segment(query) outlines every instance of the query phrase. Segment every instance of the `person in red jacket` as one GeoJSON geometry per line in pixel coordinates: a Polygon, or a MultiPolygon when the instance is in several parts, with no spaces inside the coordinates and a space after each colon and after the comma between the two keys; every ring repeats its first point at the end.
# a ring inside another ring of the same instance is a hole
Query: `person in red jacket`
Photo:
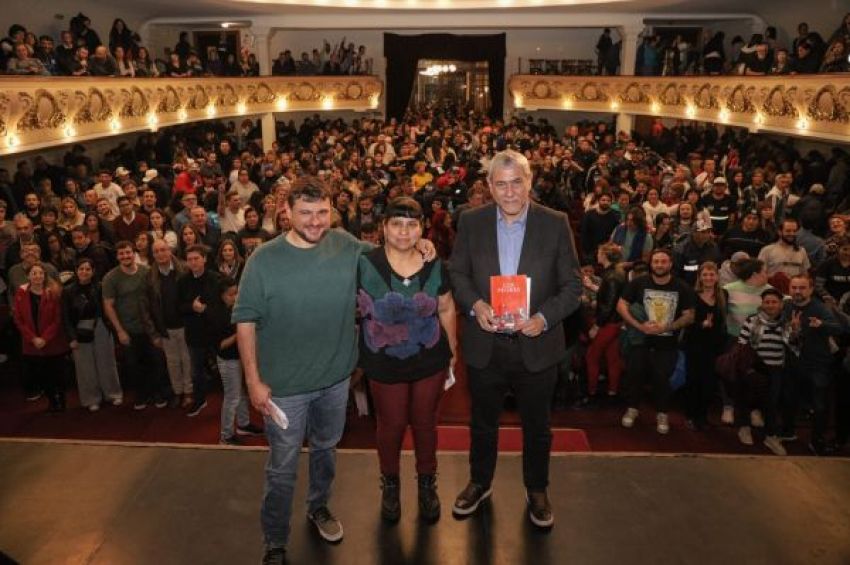
{"type": "Polygon", "coordinates": [[[36,262],[27,269],[28,283],[19,287],[15,294],[13,309],[13,316],[22,338],[24,373],[28,379],[35,380],[43,386],[49,401],[49,411],[61,411],[65,409],[64,374],[64,362],[69,350],[69,346],[62,327],[61,286],[54,281],[47,279],[42,262],[36,262]]]}

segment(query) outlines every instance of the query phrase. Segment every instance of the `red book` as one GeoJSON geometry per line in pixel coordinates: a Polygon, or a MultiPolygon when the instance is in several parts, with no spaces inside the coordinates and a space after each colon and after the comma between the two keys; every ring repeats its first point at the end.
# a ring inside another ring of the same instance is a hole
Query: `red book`
{"type": "Polygon", "coordinates": [[[496,322],[497,331],[504,332],[514,332],[517,324],[529,319],[531,279],[525,275],[502,275],[490,277],[490,290],[491,304],[496,322]]]}

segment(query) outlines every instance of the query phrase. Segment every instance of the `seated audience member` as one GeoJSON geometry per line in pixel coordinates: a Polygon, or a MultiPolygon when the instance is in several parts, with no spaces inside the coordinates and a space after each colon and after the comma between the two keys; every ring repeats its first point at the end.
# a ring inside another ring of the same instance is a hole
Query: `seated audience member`
{"type": "Polygon", "coordinates": [[[20,43],[15,46],[15,57],[9,59],[6,65],[6,70],[9,74],[22,75],[38,75],[49,76],[50,72],[41,60],[31,55],[25,43],[20,43]]]}
{"type": "Polygon", "coordinates": [[[91,76],[102,77],[114,77],[119,75],[119,69],[116,60],[110,55],[106,46],[100,45],[95,49],[93,54],[89,61],[88,69],[91,76]]]}
{"type": "Polygon", "coordinates": [[[770,56],[768,43],[760,43],[756,48],[752,56],[748,57],[745,62],[744,75],[766,75],[770,73],[773,62],[770,56]]]}

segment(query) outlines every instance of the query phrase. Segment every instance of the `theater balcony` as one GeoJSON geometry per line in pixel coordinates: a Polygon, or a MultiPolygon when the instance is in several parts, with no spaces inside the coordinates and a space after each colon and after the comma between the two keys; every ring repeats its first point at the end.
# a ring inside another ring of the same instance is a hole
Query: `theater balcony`
{"type": "Polygon", "coordinates": [[[68,143],[204,120],[245,116],[272,116],[273,112],[302,111],[372,111],[378,107],[383,90],[383,82],[375,76],[307,76],[289,77],[264,76],[249,78],[222,77],[183,79],[149,79],[28,77],[24,79],[0,77],[0,155],[13,154],[68,143]]]}
{"type": "Polygon", "coordinates": [[[556,110],[615,113],[621,116],[638,115],[700,121],[747,128],[754,132],[763,132],[844,142],[850,141],[850,73],[821,75],[749,76],[672,76],[668,77],[604,76],[512,75],[507,83],[515,110],[556,110]]]}

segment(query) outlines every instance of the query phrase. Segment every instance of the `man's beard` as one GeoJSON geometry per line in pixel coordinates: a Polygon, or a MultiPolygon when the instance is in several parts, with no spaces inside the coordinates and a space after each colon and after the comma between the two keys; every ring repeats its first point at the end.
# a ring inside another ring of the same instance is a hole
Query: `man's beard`
{"type": "Polygon", "coordinates": [[[672,269],[673,268],[668,268],[662,271],[660,271],[654,268],[650,268],[653,275],[659,278],[662,278],[667,276],[671,273],[672,269]]]}
{"type": "Polygon", "coordinates": [[[315,244],[319,243],[328,232],[330,228],[325,228],[321,233],[318,238],[314,239],[307,235],[307,233],[293,226],[291,229],[304,241],[310,243],[315,244]]]}
{"type": "Polygon", "coordinates": [[[792,246],[796,245],[797,241],[797,239],[796,235],[794,236],[789,238],[785,236],[782,236],[781,239],[787,244],[792,246]]]}

